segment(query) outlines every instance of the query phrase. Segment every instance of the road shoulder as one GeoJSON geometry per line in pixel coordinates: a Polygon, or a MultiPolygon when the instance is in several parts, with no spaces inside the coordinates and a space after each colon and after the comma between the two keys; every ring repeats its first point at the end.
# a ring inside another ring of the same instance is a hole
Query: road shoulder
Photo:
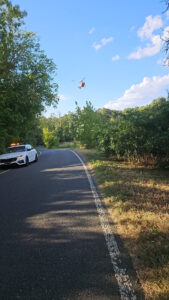
{"type": "MultiPolygon", "coordinates": [[[[104,200],[104,195],[102,189],[98,188],[97,179],[94,172],[89,163],[84,151],[80,150],[76,150],[76,152],[80,157],[87,167],[87,171],[89,172],[89,176],[91,176],[92,183],[94,187],[90,187],[95,191],[93,192],[98,212],[101,217],[100,219],[104,233],[113,266],[117,273],[116,276],[117,282],[119,275],[125,274],[125,276],[120,277],[119,281],[123,284],[120,286],[121,292],[121,299],[145,299],[145,297],[140,283],[136,272],[134,268],[132,260],[122,238],[119,234],[117,230],[116,225],[110,214],[109,210],[104,200]],[[111,235],[113,241],[111,241],[111,235]],[[98,198],[98,203],[96,202],[98,198]],[[102,220],[102,215],[104,216],[102,220]],[[106,230],[104,230],[105,226],[106,230]]],[[[90,183],[90,177],[89,180],[90,183]]]]}

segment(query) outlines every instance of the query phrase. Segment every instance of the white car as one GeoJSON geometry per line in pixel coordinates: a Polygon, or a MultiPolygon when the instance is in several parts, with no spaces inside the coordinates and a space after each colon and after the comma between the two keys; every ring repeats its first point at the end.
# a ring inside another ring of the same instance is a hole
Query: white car
{"type": "Polygon", "coordinates": [[[30,162],[37,161],[38,159],[38,154],[36,150],[29,144],[18,145],[14,145],[12,144],[11,146],[7,148],[7,153],[0,155],[0,166],[19,165],[29,165],[30,162]]]}

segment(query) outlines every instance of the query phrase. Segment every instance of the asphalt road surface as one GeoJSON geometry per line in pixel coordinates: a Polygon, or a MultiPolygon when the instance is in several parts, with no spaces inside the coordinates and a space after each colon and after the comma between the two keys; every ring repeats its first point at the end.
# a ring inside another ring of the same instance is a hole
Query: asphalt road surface
{"type": "MultiPolygon", "coordinates": [[[[0,300],[46,300],[69,299],[90,299],[94,300],[105,299],[121,299],[119,288],[112,264],[89,182],[82,164],[74,153],[68,150],[47,150],[42,152],[37,163],[33,163],[27,167],[15,168],[10,169],[0,175],[0,300]]],[[[141,295],[136,299],[142,299],[141,295]]]]}

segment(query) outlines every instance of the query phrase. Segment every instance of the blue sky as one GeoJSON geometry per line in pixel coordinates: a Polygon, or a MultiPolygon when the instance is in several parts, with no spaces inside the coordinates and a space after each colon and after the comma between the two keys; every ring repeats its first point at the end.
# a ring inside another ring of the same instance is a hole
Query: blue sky
{"type": "Polygon", "coordinates": [[[167,89],[169,89],[169,68],[164,66],[163,60],[164,58],[163,48],[161,37],[166,37],[169,30],[169,13],[163,13],[165,6],[160,0],[144,0],[140,1],[130,0],[89,0],[84,1],[70,0],[12,0],[12,4],[19,4],[21,9],[27,11],[28,15],[25,20],[27,30],[36,32],[40,39],[41,48],[46,52],[47,56],[53,59],[57,66],[57,72],[56,81],[59,85],[58,92],[60,99],[57,109],[49,108],[46,113],[46,117],[52,113],[59,115],[63,115],[69,111],[74,111],[75,107],[75,101],[77,101],[80,107],[84,106],[86,101],[90,100],[95,108],[107,107],[108,108],[121,110],[127,107],[132,107],[144,105],[150,103],[154,98],[167,95],[167,89]],[[86,87],[82,89],[78,89],[79,81],[84,78],[85,79],[86,87]]]}

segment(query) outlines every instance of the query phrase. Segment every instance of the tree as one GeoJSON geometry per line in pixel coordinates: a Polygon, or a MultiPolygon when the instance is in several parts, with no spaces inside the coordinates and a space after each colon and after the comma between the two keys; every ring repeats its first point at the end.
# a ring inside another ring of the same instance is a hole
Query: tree
{"type": "MultiPolygon", "coordinates": [[[[168,30],[165,35],[164,40],[164,46],[165,44],[164,48],[166,53],[166,63],[169,67],[169,30],[168,30]]],[[[165,12],[169,10],[169,0],[163,0],[164,4],[165,2],[166,7],[165,12]]]]}
{"type": "Polygon", "coordinates": [[[42,132],[43,128],[48,128],[48,131],[51,132],[55,133],[55,134],[58,138],[60,143],[65,142],[70,142],[74,140],[75,136],[74,137],[75,127],[75,120],[74,122],[75,117],[73,113],[69,113],[61,117],[56,117],[55,115],[51,115],[49,118],[41,117],[39,120],[39,124],[42,132]]]}
{"type": "Polygon", "coordinates": [[[48,148],[57,147],[59,142],[59,140],[55,133],[56,132],[49,131],[48,128],[43,128],[43,141],[46,147],[48,148]]]}
{"type": "Polygon", "coordinates": [[[19,6],[13,6],[9,0],[0,0],[0,134],[0,147],[1,149],[13,139],[17,139],[21,141],[29,141],[36,125],[37,127],[37,119],[46,106],[44,105],[56,105],[58,101],[56,95],[58,86],[55,84],[53,79],[55,75],[56,67],[52,60],[48,58],[40,48],[39,40],[34,33],[23,30],[24,18],[27,12],[21,12],[19,6]]]}
{"type": "Polygon", "coordinates": [[[82,110],[78,105],[76,101],[77,108],[76,106],[76,112],[75,125],[76,131],[75,136],[76,134],[76,140],[77,140],[83,145],[87,147],[85,148],[93,148],[97,146],[98,132],[99,130],[100,120],[99,116],[94,109],[90,101],[86,101],[86,105],[82,110]]]}
{"type": "Polygon", "coordinates": [[[169,8],[169,0],[164,0],[164,1],[166,5],[166,10],[168,10],[169,8]]]}
{"type": "Polygon", "coordinates": [[[120,156],[126,156],[131,158],[137,156],[145,157],[145,156],[149,157],[152,156],[158,159],[168,157],[169,153],[169,99],[160,98],[155,100],[149,105],[144,106],[139,108],[129,109],[124,110],[120,118],[116,119],[113,125],[110,140],[111,140],[110,147],[112,154],[120,156]]]}

